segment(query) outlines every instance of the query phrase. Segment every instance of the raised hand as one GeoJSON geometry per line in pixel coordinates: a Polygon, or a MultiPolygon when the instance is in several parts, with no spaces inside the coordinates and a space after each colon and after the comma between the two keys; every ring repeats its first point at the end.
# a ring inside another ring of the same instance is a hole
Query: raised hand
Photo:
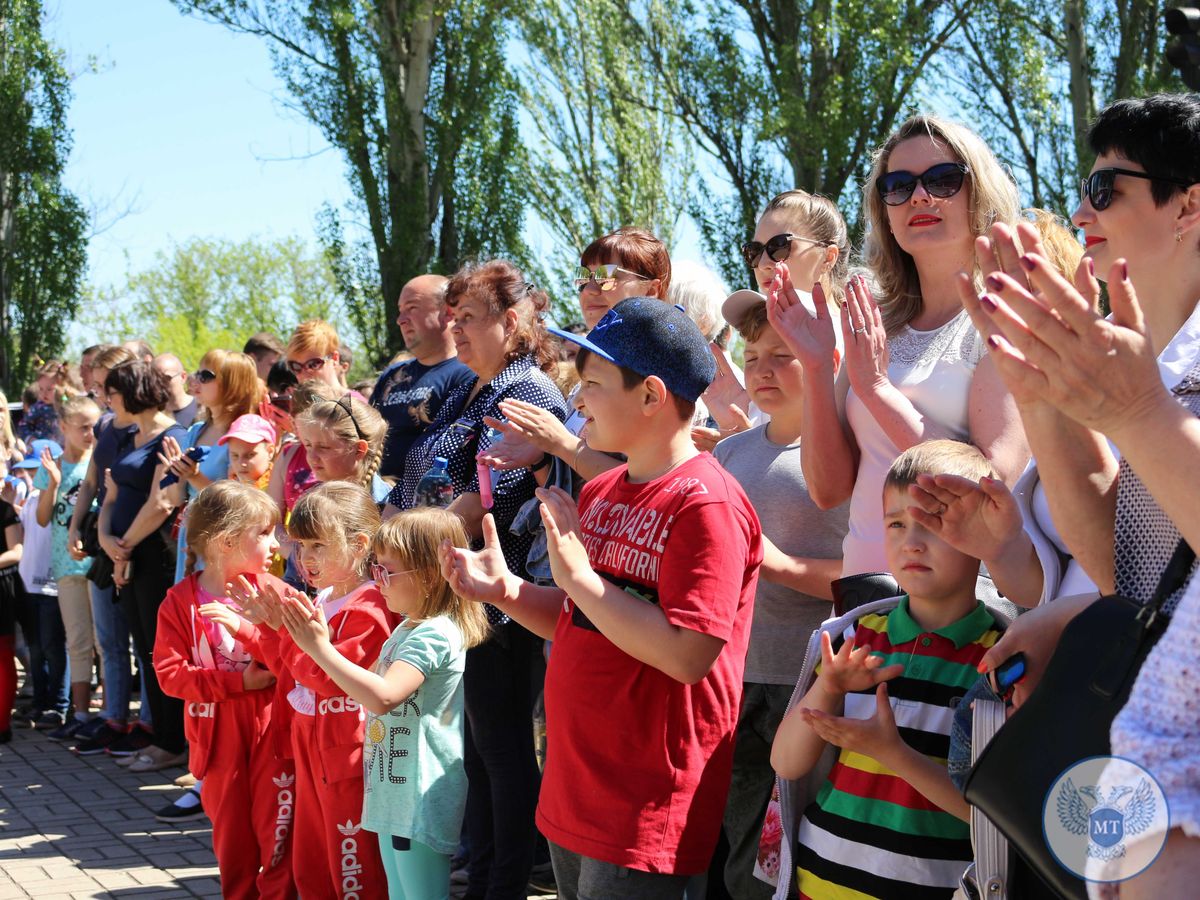
{"type": "Polygon", "coordinates": [[[871,655],[868,646],[855,647],[852,640],[845,641],[835,655],[832,649],[832,642],[828,632],[823,632],[821,638],[822,668],[818,679],[830,694],[839,695],[871,688],[902,674],[904,667],[900,664],[883,666],[883,657],[871,655]]]}
{"type": "Polygon", "coordinates": [[[917,484],[909,486],[909,494],[916,504],[908,508],[914,519],[962,553],[986,561],[1000,559],[1023,535],[1023,522],[1020,510],[1011,491],[1000,480],[985,478],[978,483],[958,476],[942,474],[934,476],[918,475],[917,484]]]}
{"type": "Polygon", "coordinates": [[[509,570],[501,550],[494,518],[491,513],[486,513],[482,521],[484,544],[483,549],[476,551],[453,546],[449,540],[444,541],[439,550],[442,572],[454,592],[465,599],[493,604],[498,606],[516,595],[516,589],[509,580],[516,577],[509,570]]]}
{"type": "Polygon", "coordinates": [[[842,326],[845,349],[847,373],[851,386],[859,397],[873,395],[880,387],[889,384],[888,366],[889,357],[886,333],[879,308],[865,279],[861,276],[854,276],[847,286],[845,303],[842,307],[842,326]]]}
{"type": "Polygon", "coordinates": [[[161,451],[158,455],[159,460],[166,470],[173,473],[181,480],[187,480],[197,472],[199,464],[185,454],[178,442],[173,436],[166,435],[161,443],[161,451]]]}
{"type": "Polygon", "coordinates": [[[852,752],[868,755],[883,760],[901,741],[889,699],[886,684],[880,683],[876,689],[876,713],[868,719],[835,716],[817,709],[800,707],[797,712],[805,722],[827,743],[852,752]]]}
{"type": "Polygon", "coordinates": [[[550,410],[519,400],[507,399],[499,402],[499,409],[508,421],[499,425],[492,425],[503,432],[507,438],[508,434],[516,433],[532,444],[542,453],[561,453],[568,444],[573,444],[574,438],[562,422],[550,410]]]}
{"type": "Polygon", "coordinates": [[[769,322],[807,371],[821,367],[835,365],[836,337],[825,294],[819,283],[813,287],[813,313],[806,308],[792,282],[786,261],[777,264],[776,276],[767,288],[767,316],[769,322]]]}
{"type": "Polygon", "coordinates": [[[281,612],[283,624],[297,645],[307,653],[312,653],[319,645],[330,643],[330,633],[321,604],[315,603],[306,596],[298,592],[291,592],[283,601],[281,612]]]}
{"type": "Polygon", "coordinates": [[[269,584],[260,589],[254,585],[243,575],[239,575],[235,581],[226,583],[226,595],[238,603],[246,619],[255,624],[263,624],[274,630],[278,630],[282,625],[282,608],[283,602],[274,588],[269,584]]]}
{"type": "Polygon", "coordinates": [[[44,447],[40,455],[40,464],[47,474],[51,490],[55,490],[61,482],[61,472],[48,447],[44,447]]]}
{"type": "Polygon", "coordinates": [[[503,434],[503,438],[478,454],[476,458],[491,468],[502,471],[528,468],[538,463],[545,453],[540,447],[511,422],[484,416],[484,423],[503,434]]]}
{"type": "Polygon", "coordinates": [[[717,364],[716,374],[710,386],[703,392],[702,397],[710,412],[723,432],[745,430],[739,427],[742,421],[749,422],[744,412],[749,409],[750,398],[722,349],[716,343],[710,343],[710,350],[717,364]]]}
{"type": "Polygon", "coordinates": [[[577,584],[582,577],[593,571],[582,540],[577,506],[570,494],[558,487],[537,489],[536,493],[541,503],[541,516],[546,528],[548,553],[555,582],[570,594],[570,585],[577,584]]]}

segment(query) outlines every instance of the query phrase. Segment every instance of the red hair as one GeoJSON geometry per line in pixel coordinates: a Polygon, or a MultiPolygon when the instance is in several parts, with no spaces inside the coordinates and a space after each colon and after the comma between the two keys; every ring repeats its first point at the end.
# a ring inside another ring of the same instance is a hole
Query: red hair
{"type": "Polygon", "coordinates": [[[666,298],[671,278],[671,264],[669,252],[662,241],[646,230],[629,227],[623,227],[612,233],[597,238],[581,254],[581,264],[588,267],[612,262],[650,280],[656,279],[660,282],[657,294],[658,298],[666,298]]]}

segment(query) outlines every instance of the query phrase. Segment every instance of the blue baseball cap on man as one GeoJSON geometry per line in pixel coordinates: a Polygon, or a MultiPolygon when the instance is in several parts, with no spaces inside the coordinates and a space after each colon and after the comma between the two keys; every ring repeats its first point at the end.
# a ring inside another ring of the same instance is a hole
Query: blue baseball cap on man
{"type": "Polygon", "coordinates": [[[658,376],[672,394],[694,403],[709,386],[716,374],[716,364],[706,339],[682,307],[649,297],[634,297],[620,302],[605,314],[585,337],[551,326],[550,332],[587,350],[607,361],[645,377],[658,376]]]}

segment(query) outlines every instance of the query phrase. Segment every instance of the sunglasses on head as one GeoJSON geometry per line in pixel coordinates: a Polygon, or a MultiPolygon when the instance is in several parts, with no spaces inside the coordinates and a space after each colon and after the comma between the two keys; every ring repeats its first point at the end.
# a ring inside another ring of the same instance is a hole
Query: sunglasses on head
{"type": "Polygon", "coordinates": [[[208,369],[199,369],[192,376],[199,384],[208,384],[214,382],[217,378],[216,373],[208,369]]]}
{"type": "Polygon", "coordinates": [[[303,362],[291,361],[289,360],[287,364],[289,369],[293,374],[298,375],[305,371],[314,372],[322,368],[327,360],[331,359],[331,357],[316,357],[303,362]]]}
{"type": "Polygon", "coordinates": [[[918,175],[907,171],[896,171],[883,174],[876,181],[876,188],[884,203],[891,206],[901,205],[909,201],[919,183],[932,198],[945,199],[956,195],[961,189],[969,169],[964,163],[948,162],[935,165],[918,175]]]}
{"type": "Polygon", "coordinates": [[[385,587],[389,586],[392,578],[414,573],[416,569],[393,572],[389,571],[380,562],[374,561],[370,564],[370,573],[373,581],[380,585],[385,587]]]}
{"type": "Polygon", "coordinates": [[[743,244],[740,249],[744,260],[749,268],[755,268],[764,252],[770,261],[775,262],[786,261],[790,255],[793,240],[803,241],[822,246],[830,246],[832,242],[823,240],[814,239],[790,233],[783,233],[772,236],[765,242],[750,240],[743,244]]]}
{"type": "Polygon", "coordinates": [[[1113,198],[1113,190],[1116,176],[1120,175],[1173,184],[1181,186],[1190,186],[1191,182],[1164,176],[1157,176],[1149,173],[1110,167],[1097,170],[1081,181],[1080,200],[1089,200],[1094,210],[1101,211],[1109,207],[1113,198]]]}
{"type": "Polygon", "coordinates": [[[648,277],[612,264],[606,264],[593,267],[582,266],[578,268],[574,284],[577,291],[581,291],[590,283],[594,282],[601,292],[611,292],[618,284],[617,273],[623,273],[643,281],[650,280],[648,277]]]}

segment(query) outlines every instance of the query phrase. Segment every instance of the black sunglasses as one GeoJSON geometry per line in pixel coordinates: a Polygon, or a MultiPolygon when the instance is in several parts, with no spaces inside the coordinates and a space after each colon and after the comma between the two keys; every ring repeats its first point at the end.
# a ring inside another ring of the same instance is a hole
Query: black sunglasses
{"type": "Polygon", "coordinates": [[[750,240],[743,244],[740,249],[744,260],[749,268],[755,268],[761,256],[765,252],[769,260],[776,262],[786,261],[789,257],[791,252],[791,241],[796,240],[804,241],[822,246],[830,246],[832,242],[805,237],[791,233],[783,233],[772,236],[765,242],[750,240]]]}
{"type": "Polygon", "coordinates": [[[192,377],[199,383],[204,384],[208,384],[213,382],[217,379],[217,375],[213,371],[206,369],[200,369],[194,373],[192,377]]]}
{"type": "Polygon", "coordinates": [[[1164,176],[1158,176],[1144,172],[1111,167],[1097,170],[1081,181],[1080,199],[1090,201],[1094,210],[1101,211],[1109,207],[1112,201],[1115,176],[1121,175],[1168,183],[1183,186],[1190,186],[1191,182],[1164,176]]]}
{"type": "Polygon", "coordinates": [[[964,164],[955,162],[936,164],[919,175],[906,171],[887,172],[876,179],[876,188],[884,203],[891,206],[897,206],[909,202],[919,182],[931,197],[945,199],[956,195],[962,188],[966,174],[971,170],[964,164]]]}

